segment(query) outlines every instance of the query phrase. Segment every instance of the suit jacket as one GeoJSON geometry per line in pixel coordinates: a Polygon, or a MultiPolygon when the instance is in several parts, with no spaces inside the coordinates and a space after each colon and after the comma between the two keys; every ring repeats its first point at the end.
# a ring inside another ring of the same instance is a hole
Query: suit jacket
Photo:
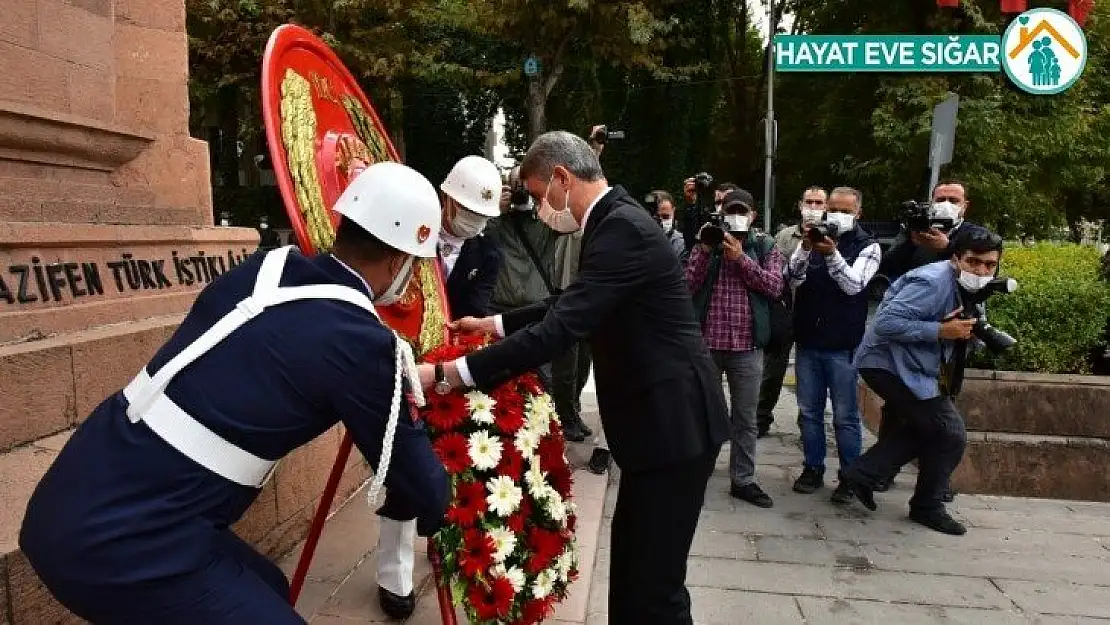
{"type": "Polygon", "coordinates": [[[483,317],[491,314],[490,303],[502,262],[502,255],[499,245],[490,237],[481,234],[465,241],[445,286],[452,318],[457,319],[467,316],[483,317]]]}
{"type": "Polygon", "coordinates": [[[720,376],[703,341],[680,263],[666,236],[652,218],[621,187],[614,188],[595,204],[585,228],[578,276],[563,293],[540,303],[506,313],[502,319],[508,337],[466,358],[470,373],[478,387],[489,387],[553,359],[579,340],[588,340],[594,360],[596,385],[603,427],[614,459],[625,470],[634,471],[673,465],[718,450],[729,431],[727,411],[720,376]]]}

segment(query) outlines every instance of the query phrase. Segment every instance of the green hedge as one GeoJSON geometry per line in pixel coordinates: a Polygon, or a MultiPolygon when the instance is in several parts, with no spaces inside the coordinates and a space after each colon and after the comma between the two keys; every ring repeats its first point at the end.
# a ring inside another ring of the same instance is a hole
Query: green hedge
{"type": "Polygon", "coordinates": [[[1110,283],[1100,279],[1100,259],[1095,248],[1066,244],[1042,243],[1031,247],[1007,247],[1002,258],[1000,275],[1016,278],[1020,288],[1014,294],[993,296],[987,303],[987,317],[992,324],[1018,338],[1018,344],[1009,352],[1000,357],[979,353],[972,360],[973,366],[1003,370],[1048,373],[1091,373],[1090,353],[1102,341],[1110,311],[1110,283]]]}

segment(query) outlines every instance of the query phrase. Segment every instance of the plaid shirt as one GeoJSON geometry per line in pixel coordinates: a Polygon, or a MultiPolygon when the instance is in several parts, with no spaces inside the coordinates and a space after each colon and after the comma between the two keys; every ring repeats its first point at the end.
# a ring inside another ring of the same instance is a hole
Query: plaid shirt
{"type": "MultiPolygon", "coordinates": [[[[711,350],[732,351],[748,351],[754,349],[752,315],[749,300],[749,289],[770,298],[780,297],[783,286],[783,270],[785,259],[776,247],[767,254],[761,266],[745,254],[735,261],[723,257],[717,281],[713,289],[703,330],[706,343],[711,350]]],[[[692,292],[701,287],[707,277],[710,255],[702,245],[697,245],[691,252],[686,269],[686,279],[692,292]]]]}

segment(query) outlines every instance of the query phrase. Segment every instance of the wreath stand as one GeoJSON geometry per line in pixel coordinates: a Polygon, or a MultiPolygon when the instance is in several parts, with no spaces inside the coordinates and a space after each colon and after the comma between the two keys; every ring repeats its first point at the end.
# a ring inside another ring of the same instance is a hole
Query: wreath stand
{"type": "MultiPolygon", "coordinates": [[[[331,506],[337,492],[338,486],[354,443],[349,434],[345,433],[309,531],[306,541],[290,584],[290,603],[295,606],[305,580],[331,506]]],[[[432,566],[432,574],[435,581],[441,615],[444,625],[458,625],[455,608],[452,603],[450,587],[443,577],[440,557],[430,537],[427,546],[432,566]]]]}

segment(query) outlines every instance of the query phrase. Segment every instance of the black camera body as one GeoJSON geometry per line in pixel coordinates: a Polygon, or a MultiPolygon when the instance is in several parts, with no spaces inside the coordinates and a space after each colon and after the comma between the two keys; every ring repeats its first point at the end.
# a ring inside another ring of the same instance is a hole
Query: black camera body
{"type": "Polygon", "coordinates": [[[609,131],[606,125],[602,125],[589,136],[589,140],[599,144],[600,145],[604,145],[610,140],[620,140],[625,138],[625,131],[609,131]]]}
{"type": "Polygon", "coordinates": [[[528,203],[530,197],[528,192],[522,183],[518,183],[511,188],[510,202],[512,206],[520,206],[528,203]]]}
{"type": "Polygon", "coordinates": [[[700,232],[699,242],[711,247],[715,247],[723,243],[726,226],[724,219],[724,215],[720,213],[712,213],[708,215],[707,220],[700,232]]]}
{"type": "Polygon", "coordinates": [[[988,350],[994,353],[1002,353],[1012,348],[1017,343],[1017,339],[1005,332],[989,324],[985,318],[984,302],[994,294],[1010,294],[1018,289],[1017,280],[999,277],[992,280],[980,290],[973,293],[968,292],[961,288],[961,300],[964,308],[960,315],[961,319],[973,319],[977,321],[972,329],[972,334],[984,344],[988,350]]]}
{"type": "Polygon", "coordinates": [[[932,202],[918,202],[914,200],[909,200],[902,203],[898,212],[899,220],[906,229],[911,232],[926,232],[935,228],[945,233],[954,227],[954,220],[946,218],[935,218],[932,214],[932,202]]]}
{"type": "Polygon", "coordinates": [[[822,222],[810,226],[807,230],[806,235],[809,241],[813,243],[820,243],[827,237],[833,240],[837,239],[839,235],[839,227],[836,223],[822,222]]]}

